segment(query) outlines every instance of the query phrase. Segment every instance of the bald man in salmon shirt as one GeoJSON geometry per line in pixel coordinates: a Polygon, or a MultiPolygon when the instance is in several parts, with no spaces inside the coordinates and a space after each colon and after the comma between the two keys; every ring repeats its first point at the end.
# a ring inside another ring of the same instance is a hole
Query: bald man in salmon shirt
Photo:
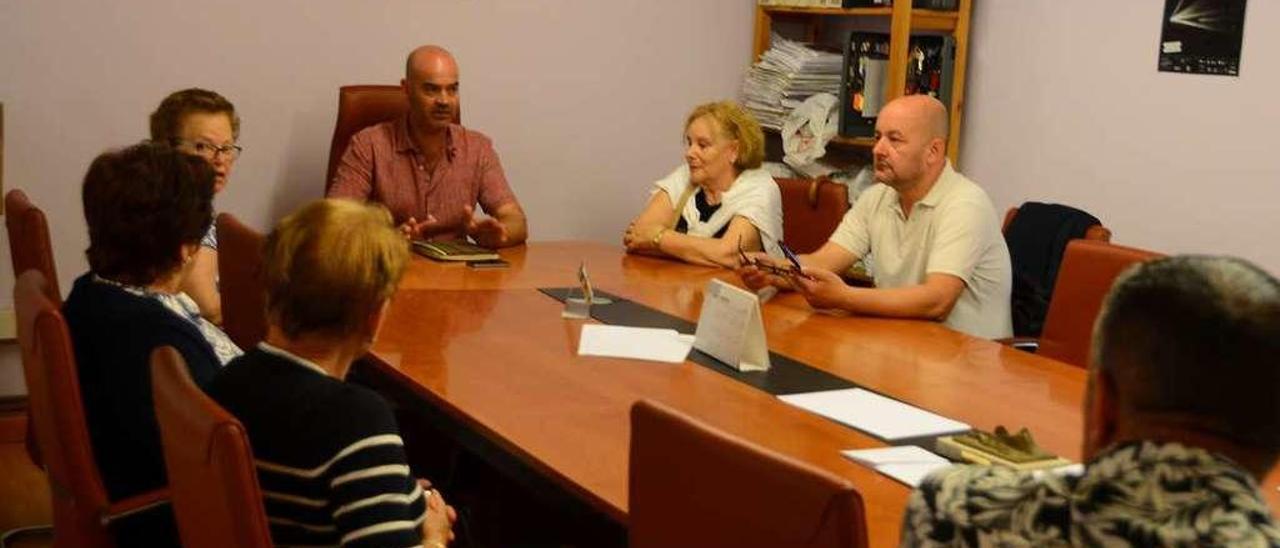
{"type": "Polygon", "coordinates": [[[455,123],[459,106],[459,71],[455,58],[442,47],[429,45],[417,48],[407,57],[405,78],[400,82],[410,106],[406,116],[371,126],[354,134],[339,163],[327,196],[383,203],[389,210],[403,233],[410,238],[426,240],[470,240],[484,247],[497,248],[519,245],[527,239],[527,217],[509,186],[489,137],[455,123]],[[474,215],[477,203],[485,215],[474,215]]]}

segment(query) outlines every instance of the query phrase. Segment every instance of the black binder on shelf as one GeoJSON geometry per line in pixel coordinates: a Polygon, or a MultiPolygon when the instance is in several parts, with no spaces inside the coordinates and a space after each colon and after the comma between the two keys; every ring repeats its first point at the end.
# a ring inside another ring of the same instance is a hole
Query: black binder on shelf
{"type": "MultiPolygon", "coordinates": [[[[839,135],[847,137],[870,137],[874,135],[876,118],[885,101],[885,85],[888,75],[888,67],[890,36],[886,33],[852,32],[844,45],[844,64],[840,100],[839,135]]],[[[955,41],[950,35],[911,35],[908,46],[908,67],[905,94],[927,93],[936,97],[949,106],[954,76],[955,41]]]]}

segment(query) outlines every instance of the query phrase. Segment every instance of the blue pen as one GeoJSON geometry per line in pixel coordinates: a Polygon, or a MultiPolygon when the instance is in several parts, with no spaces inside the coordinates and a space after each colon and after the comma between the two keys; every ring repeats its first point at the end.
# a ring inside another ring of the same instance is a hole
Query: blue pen
{"type": "Polygon", "coordinates": [[[794,274],[805,279],[812,279],[812,277],[803,273],[801,265],[795,253],[785,244],[783,240],[779,239],[777,242],[784,255],[793,266],[794,274]]]}

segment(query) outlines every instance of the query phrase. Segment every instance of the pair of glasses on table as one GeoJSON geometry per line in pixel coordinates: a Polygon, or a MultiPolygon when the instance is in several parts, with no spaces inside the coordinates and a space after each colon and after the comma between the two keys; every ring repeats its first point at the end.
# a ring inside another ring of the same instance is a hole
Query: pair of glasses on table
{"type": "Polygon", "coordinates": [[[781,249],[791,264],[790,268],[779,267],[767,262],[752,258],[747,255],[744,248],[740,236],[738,243],[739,258],[742,266],[752,266],[769,273],[785,277],[790,276],[794,276],[812,280],[811,276],[804,274],[797,257],[782,240],[778,240],[778,244],[781,249]]]}

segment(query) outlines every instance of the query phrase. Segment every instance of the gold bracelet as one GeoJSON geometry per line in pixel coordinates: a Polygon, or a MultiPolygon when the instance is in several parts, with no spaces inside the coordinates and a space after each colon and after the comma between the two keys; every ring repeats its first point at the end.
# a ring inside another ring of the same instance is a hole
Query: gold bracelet
{"type": "Polygon", "coordinates": [[[447,544],[443,541],[439,540],[433,540],[425,543],[425,548],[447,548],[447,544]]]}
{"type": "Polygon", "coordinates": [[[660,250],[660,243],[664,234],[670,229],[666,228],[662,228],[655,234],[651,240],[652,247],[655,249],[660,250]]]}

